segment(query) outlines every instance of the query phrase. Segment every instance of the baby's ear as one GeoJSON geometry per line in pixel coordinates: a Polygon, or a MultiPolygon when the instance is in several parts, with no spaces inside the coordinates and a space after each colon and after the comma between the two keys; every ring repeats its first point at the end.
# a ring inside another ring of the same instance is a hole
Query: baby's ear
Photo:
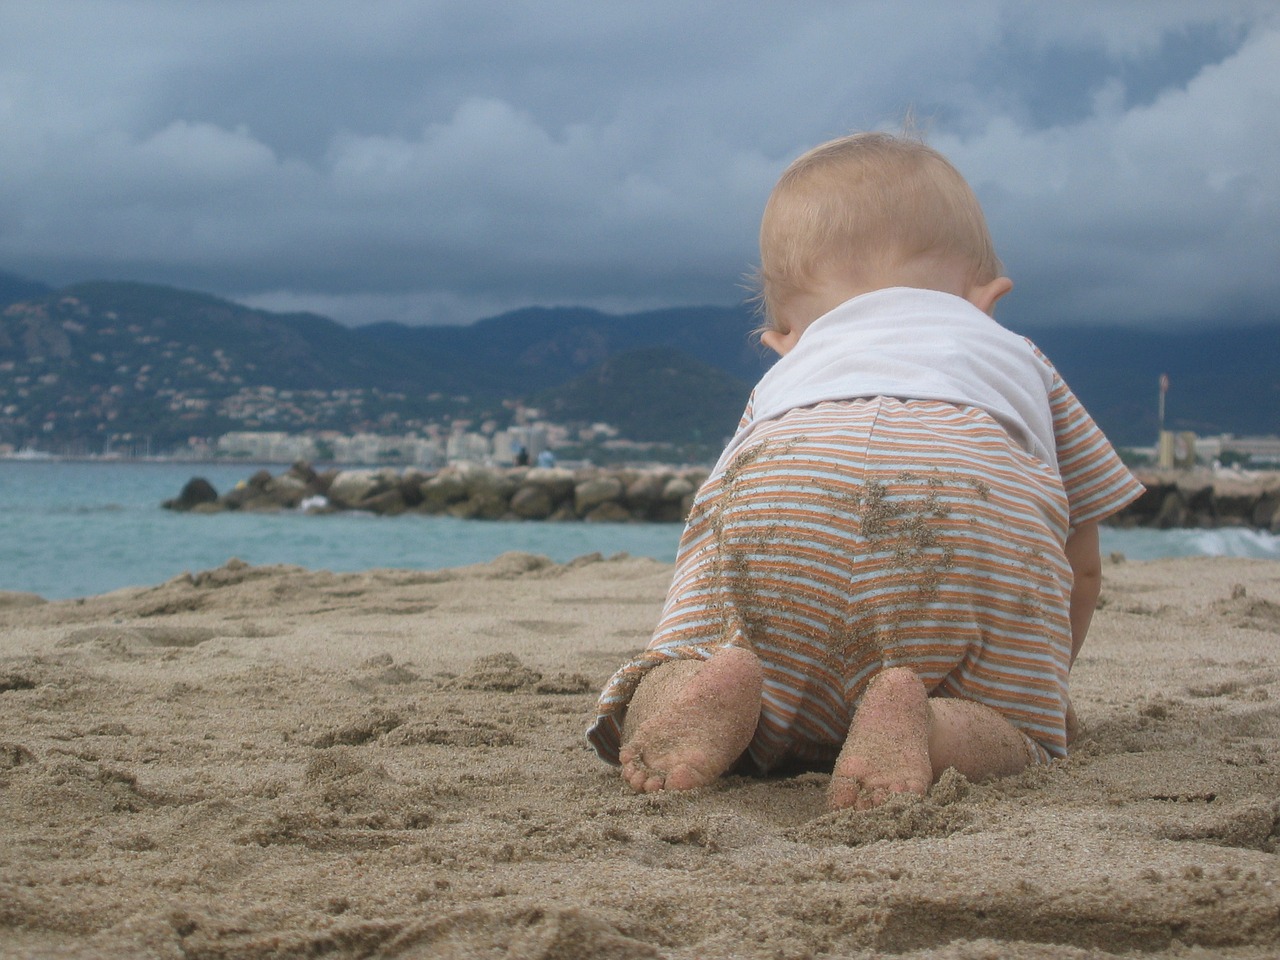
{"type": "Polygon", "coordinates": [[[1013,289],[1013,282],[1007,277],[1000,276],[985,284],[978,284],[971,286],[966,297],[968,301],[988,315],[993,316],[996,303],[1013,289]]]}
{"type": "Polygon", "coordinates": [[[777,330],[768,330],[761,334],[761,342],[780,356],[785,356],[794,346],[798,338],[798,333],[793,330],[783,333],[777,330]]]}

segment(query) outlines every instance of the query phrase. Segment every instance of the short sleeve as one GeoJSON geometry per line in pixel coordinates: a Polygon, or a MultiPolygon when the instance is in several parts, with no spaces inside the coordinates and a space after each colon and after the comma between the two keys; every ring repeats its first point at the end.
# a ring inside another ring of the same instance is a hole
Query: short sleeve
{"type": "Polygon", "coordinates": [[[1049,397],[1059,471],[1069,503],[1070,524],[1074,527],[1086,522],[1100,520],[1118,511],[1142,495],[1145,489],[1123,463],[1107,438],[1051,364],[1040,354],[1041,359],[1053,369],[1052,385],[1049,397]]]}
{"type": "Polygon", "coordinates": [[[755,399],[755,390],[753,389],[747,401],[746,407],[740,419],[737,429],[740,431],[753,421],[754,415],[753,411],[755,399]]]}

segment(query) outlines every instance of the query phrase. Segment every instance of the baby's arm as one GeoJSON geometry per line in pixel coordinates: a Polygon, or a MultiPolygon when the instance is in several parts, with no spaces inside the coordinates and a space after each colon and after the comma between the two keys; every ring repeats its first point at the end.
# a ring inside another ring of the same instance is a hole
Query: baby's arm
{"type": "Polygon", "coordinates": [[[1069,609],[1072,643],[1071,662],[1075,661],[1084,642],[1100,594],[1102,573],[1098,526],[1095,520],[1076,526],[1068,537],[1065,546],[1065,552],[1074,576],[1069,609]]]}
{"type": "MultiPolygon", "coordinates": [[[[1083,644],[1099,597],[1102,575],[1097,521],[1080,524],[1069,535],[1065,545],[1065,552],[1073,573],[1073,585],[1070,600],[1069,615],[1072,637],[1071,663],[1074,662],[1083,644]]],[[[1079,722],[1069,698],[1066,702],[1066,730],[1068,743],[1074,741],[1079,731],[1079,722]]]]}

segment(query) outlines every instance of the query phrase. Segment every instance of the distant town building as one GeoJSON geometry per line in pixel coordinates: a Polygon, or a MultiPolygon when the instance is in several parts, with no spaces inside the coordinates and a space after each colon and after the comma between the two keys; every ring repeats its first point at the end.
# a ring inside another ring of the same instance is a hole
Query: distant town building
{"type": "Polygon", "coordinates": [[[407,464],[431,468],[442,466],[445,460],[445,452],[440,440],[413,436],[391,436],[363,433],[350,436],[327,431],[322,436],[294,435],[281,432],[259,432],[244,431],[225,434],[215,442],[214,451],[217,456],[266,462],[291,462],[297,460],[321,461],[345,464],[375,464],[384,463],[407,464]]]}
{"type": "Polygon", "coordinates": [[[517,462],[520,451],[524,450],[530,463],[534,462],[542,452],[548,448],[548,434],[546,428],[540,425],[524,425],[496,432],[493,439],[492,460],[497,465],[510,465],[517,462]]]}
{"type": "Polygon", "coordinates": [[[270,462],[290,462],[301,459],[308,460],[315,459],[317,455],[316,442],[309,436],[272,431],[267,432],[237,431],[220,436],[215,445],[216,454],[230,458],[270,462]]]}
{"type": "Polygon", "coordinates": [[[1237,457],[1247,457],[1251,464],[1260,465],[1280,465],[1280,437],[1274,436],[1237,437],[1231,434],[1225,434],[1215,437],[1201,438],[1196,441],[1196,454],[1206,460],[1219,459],[1225,455],[1233,455],[1237,457]]]}
{"type": "Polygon", "coordinates": [[[490,440],[482,434],[460,430],[450,433],[446,448],[447,460],[451,462],[464,461],[487,462],[492,455],[492,445],[490,440]]]}

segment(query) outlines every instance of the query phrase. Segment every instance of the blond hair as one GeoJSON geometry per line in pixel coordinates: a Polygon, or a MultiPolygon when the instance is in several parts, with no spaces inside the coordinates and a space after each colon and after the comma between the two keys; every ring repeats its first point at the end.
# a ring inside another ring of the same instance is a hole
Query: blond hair
{"type": "MultiPolygon", "coordinates": [[[[777,311],[790,295],[803,291],[818,272],[835,271],[847,276],[875,278],[924,276],[939,265],[964,268],[968,283],[985,284],[1003,273],[980,206],[968,183],[944,156],[917,139],[881,133],[859,133],[822,144],[796,159],[781,176],[766,205],[760,232],[761,263],[756,277],[767,328],[777,328],[777,311]]],[[[899,282],[891,285],[923,285],[899,282]]]]}

